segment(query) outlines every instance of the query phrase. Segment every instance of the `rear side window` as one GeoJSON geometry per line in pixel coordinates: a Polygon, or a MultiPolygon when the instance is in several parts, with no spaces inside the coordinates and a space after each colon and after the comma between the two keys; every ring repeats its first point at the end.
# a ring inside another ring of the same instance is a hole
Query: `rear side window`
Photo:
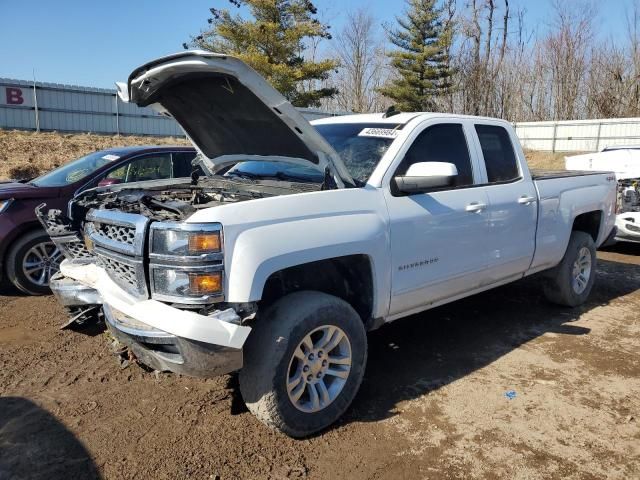
{"type": "Polygon", "coordinates": [[[454,187],[473,185],[473,178],[471,162],[466,140],[461,124],[438,124],[427,128],[415,139],[395,175],[404,175],[411,164],[419,162],[441,162],[452,163],[457,167],[458,173],[454,183],[454,187]]]}
{"type": "Polygon", "coordinates": [[[486,167],[489,183],[512,181],[520,177],[517,161],[511,141],[508,132],[502,127],[490,125],[475,125],[475,129],[479,138],[486,167]]]}

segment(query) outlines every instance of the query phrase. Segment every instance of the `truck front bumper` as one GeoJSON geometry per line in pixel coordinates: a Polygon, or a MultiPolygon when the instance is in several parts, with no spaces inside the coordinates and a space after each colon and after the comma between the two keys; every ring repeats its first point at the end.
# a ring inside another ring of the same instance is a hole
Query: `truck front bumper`
{"type": "Polygon", "coordinates": [[[175,308],[161,302],[145,299],[140,301],[115,284],[103,269],[93,264],[78,264],[65,260],[61,265],[61,275],[52,285],[52,290],[64,306],[79,306],[84,300],[93,305],[98,300],[102,303],[107,326],[113,336],[130,348],[141,362],[156,370],[166,370],[182,374],[205,377],[215,376],[237,370],[242,367],[242,348],[251,328],[239,325],[240,319],[232,309],[216,311],[206,316],[175,308]]]}
{"type": "Polygon", "coordinates": [[[617,214],[616,221],[617,232],[615,237],[617,241],[636,242],[640,242],[640,212],[629,212],[627,213],[617,214]]]}

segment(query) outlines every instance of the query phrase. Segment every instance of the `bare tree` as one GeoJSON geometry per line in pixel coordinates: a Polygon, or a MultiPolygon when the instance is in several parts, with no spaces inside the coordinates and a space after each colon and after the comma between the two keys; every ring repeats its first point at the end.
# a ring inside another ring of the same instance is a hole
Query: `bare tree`
{"type": "Polygon", "coordinates": [[[509,0],[471,0],[468,7],[459,20],[461,36],[461,42],[454,61],[454,67],[458,73],[456,85],[459,96],[456,108],[465,113],[491,115],[500,110],[496,95],[496,84],[507,52],[510,15],[510,9],[509,0]],[[502,12],[502,20],[498,26],[496,17],[502,12]]]}
{"type": "Polygon", "coordinates": [[[386,61],[383,50],[382,35],[373,16],[366,9],[360,9],[348,13],[344,28],[336,37],[334,45],[335,53],[340,61],[340,66],[332,80],[339,93],[334,100],[338,109],[356,112],[369,112],[382,110],[389,102],[376,92],[386,79],[386,61]]]}

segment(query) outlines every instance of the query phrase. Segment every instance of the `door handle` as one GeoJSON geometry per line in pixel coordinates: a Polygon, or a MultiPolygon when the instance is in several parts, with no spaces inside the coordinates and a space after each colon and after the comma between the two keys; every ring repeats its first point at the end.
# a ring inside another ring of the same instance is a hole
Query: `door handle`
{"type": "Polygon", "coordinates": [[[465,207],[466,212],[479,212],[486,208],[487,205],[483,203],[476,202],[472,202],[465,207]]]}
{"type": "Polygon", "coordinates": [[[517,200],[519,204],[521,204],[528,205],[536,201],[538,199],[536,197],[524,195],[520,197],[517,200]]]}

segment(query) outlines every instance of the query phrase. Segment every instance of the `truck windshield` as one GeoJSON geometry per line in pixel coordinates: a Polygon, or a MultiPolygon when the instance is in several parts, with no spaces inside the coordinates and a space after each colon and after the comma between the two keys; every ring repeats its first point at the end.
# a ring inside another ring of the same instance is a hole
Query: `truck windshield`
{"type": "Polygon", "coordinates": [[[359,184],[364,184],[368,179],[384,154],[395,138],[389,133],[402,127],[400,124],[378,123],[369,123],[341,124],[335,123],[314,125],[318,131],[338,153],[352,176],[359,184]]]}
{"type": "Polygon", "coordinates": [[[42,187],[60,187],[65,186],[80,180],[93,173],[105,165],[119,159],[120,157],[107,151],[98,151],[77,159],[59,167],[41,176],[34,179],[29,183],[42,187]]]}

